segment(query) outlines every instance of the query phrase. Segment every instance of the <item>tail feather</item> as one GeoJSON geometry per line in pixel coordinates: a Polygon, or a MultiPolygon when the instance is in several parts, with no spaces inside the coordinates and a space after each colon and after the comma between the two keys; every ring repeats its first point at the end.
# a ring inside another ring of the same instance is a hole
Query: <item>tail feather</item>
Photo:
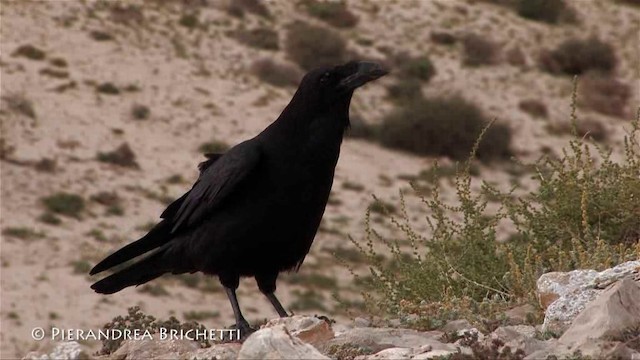
{"type": "Polygon", "coordinates": [[[166,262],[163,258],[165,251],[159,251],[124,269],[101,280],[91,285],[92,289],[101,294],[112,294],[130,286],[143,284],[171,271],[167,266],[166,262]]]}
{"type": "Polygon", "coordinates": [[[145,236],[138,240],[125,246],[104,259],[99,263],[90,271],[90,276],[101,272],[123,263],[156,248],[161,247],[171,240],[171,226],[165,219],[159,223],[150,231],[145,236]]]}

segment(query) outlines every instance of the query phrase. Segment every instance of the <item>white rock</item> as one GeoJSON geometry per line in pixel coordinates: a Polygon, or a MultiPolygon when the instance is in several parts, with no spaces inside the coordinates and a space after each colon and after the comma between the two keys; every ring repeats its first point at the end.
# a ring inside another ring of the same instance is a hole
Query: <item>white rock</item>
{"type": "Polygon", "coordinates": [[[191,360],[209,360],[213,359],[220,360],[233,360],[237,359],[238,354],[241,347],[241,343],[227,343],[223,344],[217,344],[210,347],[197,350],[194,352],[189,354],[188,359],[191,360]]]}
{"type": "Polygon", "coordinates": [[[122,360],[137,359],[172,358],[185,356],[189,353],[201,349],[197,342],[185,339],[178,339],[162,340],[156,339],[146,340],[130,340],[124,341],[119,349],[110,356],[114,359],[122,360]]]}
{"type": "Polygon", "coordinates": [[[315,345],[326,341],[334,337],[334,333],[330,325],[325,321],[317,317],[311,316],[293,315],[295,316],[275,319],[268,322],[262,328],[267,328],[282,325],[288,330],[290,334],[305,342],[315,345]]]}
{"type": "Polygon", "coordinates": [[[78,342],[74,341],[64,342],[49,344],[49,345],[54,347],[44,353],[42,351],[30,352],[22,360],[47,360],[51,359],[70,360],[87,359],[89,358],[86,352],[78,342]]]}
{"type": "Polygon", "coordinates": [[[604,287],[626,277],[637,277],[640,261],[629,261],[612,268],[599,272],[592,270],[576,270],[564,273],[560,272],[553,272],[542,275],[537,282],[537,293],[540,304],[545,309],[545,319],[542,327],[543,331],[551,331],[560,333],[567,329],[578,314],[603,291],[604,287]]]}
{"type": "Polygon", "coordinates": [[[568,330],[560,337],[559,342],[573,347],[585,345],[595,339],[603,339],[620,334],[624,330],[640,325],[640,285],[635,281],[629,278],[625,278],[608,289],[603,292],[597,299],[592,302],[577,316],[568,330]]]}
{"type": "Polygon", "coordinates": [[[243,344],[238,355],[238,359],[325,359],[329,359],[312,346],[291,335],[287,330],[284,325],[277,325],[261,329],[251,335],[243,344]]]}

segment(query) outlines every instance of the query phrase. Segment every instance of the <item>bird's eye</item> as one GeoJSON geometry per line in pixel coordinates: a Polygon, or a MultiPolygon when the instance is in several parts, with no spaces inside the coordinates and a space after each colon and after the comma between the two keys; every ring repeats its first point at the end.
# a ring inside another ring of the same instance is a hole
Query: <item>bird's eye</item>
{"type": "Polygon", "coordinates": [[[330,72],[325,72],[320,79],[320,82],[323,83],[327,82],[330,78],[331,76],[330,72]]]}

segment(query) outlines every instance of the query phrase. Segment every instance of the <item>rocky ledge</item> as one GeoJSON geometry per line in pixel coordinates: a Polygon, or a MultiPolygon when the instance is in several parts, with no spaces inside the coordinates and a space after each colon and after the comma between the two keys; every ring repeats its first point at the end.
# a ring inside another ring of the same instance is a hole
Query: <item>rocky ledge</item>
{"type": "Polygon", "coordinates": [[[89,356],[87,351],[77,342],[58,343],[29,354],[23,359],[147,359],[156,358],[189,359],[351,359],[363,360],[384,359],[454,359],[501,358],[505,359],[596,358],[640,359],[640,285],[638,281],[639,261],[632,261],[602,272],[587,270],[545,274],[538,280],[538,297],[541,305],[546,311],[544,324],[537,326],[517,324],[526,308],[515,309],[506,315],[517,325],[502,326],[487,334],[482,334],[465,320],[452,321],[439,331],[419,331],[407,329],[370,327],[367,321],[359,319],[350,325],[332,324],[321,318],[300,315],[269,321],[243,343],[216,344],[208,348],[201,348],[198,343],[187,340],[155,340],[127,341],[115,352],[108,356],[89,356]],[[547,339],[545,335],[553,332],[558,336],[547,339]]]}

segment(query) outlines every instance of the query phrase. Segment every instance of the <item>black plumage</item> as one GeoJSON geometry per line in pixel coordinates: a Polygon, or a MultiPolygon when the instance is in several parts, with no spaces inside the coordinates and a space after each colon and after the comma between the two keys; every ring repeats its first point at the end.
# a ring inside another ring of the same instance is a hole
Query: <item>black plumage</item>
{"type": "Polygon", "coordinates": [[[379,65],[369,62],[352,62],[339,66],[313,70],[305,76],[293,98],[276,121],[255,137],[237,145],[224,154],[208,154],[208,159],[200,164],[200,175],[191,190],[175,201],[162,213],[160,222],[142,238],[122,248],[103,260],[90,271],[91,276],[142,255],[142,259],[90,286],[98,293],[111,294],[131,285],[140,285],[167,273],[175,274],[200,272],[218,276],[231,301],[238,327],[245,332],[251,331],[239,308],[235,292],[241,276],[253,276],[280,316],[288,316],[275,296],[276,280],[280,272],[299,268],[309,250],[321,221],[330,192],[344,132],[349,124],[349,107],[353,91],[358,87],[387,73],[379,65]]]}

